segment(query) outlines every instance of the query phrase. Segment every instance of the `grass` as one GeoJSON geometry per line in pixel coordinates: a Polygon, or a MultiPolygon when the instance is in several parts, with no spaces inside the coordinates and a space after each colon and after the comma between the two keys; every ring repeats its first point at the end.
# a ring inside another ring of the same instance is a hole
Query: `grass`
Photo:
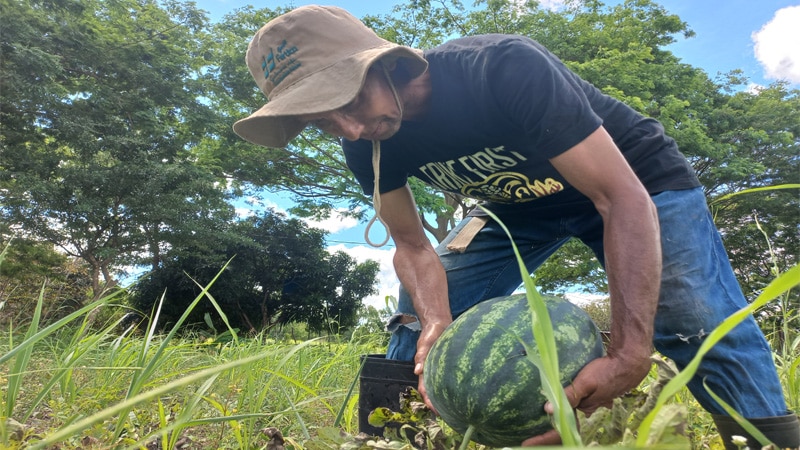
{"type": "MultiPolygon", "coordinates": [[[[138,334],[120,330],[118,320],[89,327],[89,318],[97,308],[122,308],[115,297],[105,298],[39,330],[40,296],[31,325],[24,330],[10,329],[2,334],[0,349],[0,412],[0,448],[106,449],[111,448],[221,448],[244,449],[275,448],[274,429],[281,431],[287,447],[316,449],[344,446],[341,432],[348,436],[357,434],[357,398],[349,394],[360,365],[360,355],[381,352],[385,336],[368,334],[345,341],[335,337],[297,342],[275,340],[266,335],[222,340],[199,336],[181,336],[172,332],[160,335],[150,330],[138,334]]],[[[582,431],[595,433],[599,443],[627,438],[627,443],[641,447],[653,446],[653,441],[634,441],[637,436],[662,435],[665,428],[677,426],[690,429],[695,447],[720,448],[709,419],[683,388],[687,373],[665,375],[654,369],[636,396],[618,401],[601,424],[602,415],[594,415],[592,424],[582,417],[582,431]]],[[[800,339],[793,334],[794,340],[776,351],[779,370],[788,392],[797,387],[800,362],[800,339]]],[[[778,277],[751,309],[788,289],[800,274],[797,267],[778,277]]],[[[410,448],[407,443],[395,442],[393,448],[410,448]]],[[[571,446],[582,445],[576,436],[571,446]]]]}
{"type": "Polygon", "coordinates": [[[320,424],[330,424],[344,410],[339,424],[344,431],[355,432],[354,405],[343,388],[351,385],[357,373],[360,355],[378,351],[379,339],[368,336],[338,343],[337,338],[278,343],[264,335],[240,339],[232,329],[225,333],[233,339],[220,340],[178,335],[177,331],[199,299],[215,300],[204,290],[168,333],[160,336],[150,327],[142,335],[120,329],[120,319],[101,325],[93,322],[98,309],[124,309],[112,295],[39,329],[44,295],[40,295],[30,324],[24,334],[11,329],[4,333],[0,353],[0,412],[0,448],[83,448],[209,448],[263,448],[270,440],[263,430],[273,427],[307,442],[320,424]]]}
{"type": "MultiPolygon", "coordinates": [[[[91,448],[139,448],[148,442],[161,441],[161,448],[173,448],[179,440],[195,442],[191,448],[261,448],[267,441],[261,430],[274,426],[287,435],[308,441],[316,428],[332,425],[345,399],[346,389],[356,375],[361,354],[377,351],[370,341],[338,343],[321,340],[273,343],[263,336],[220,345],[190,338],[151,338],[130,335],[118,340],[112,333],[93,334],[76,343],[65,328],[49,337],[48,344],[34,349],[21,371],[3,365],[1,378],[6,394],[16,386],[15,379],[22,379],[22,387],[17,388],[12,404],[5,400],[3,406],[10,417],[23,424],[21,430],[6,426],[0,436],[0,448],[28,448],[91,448]],[[154,368],[143,377],[149,361],[158,356],[154,368]],[[69,356],[74,350],[82,351],[80,359],[69,356]],[[153,343],[163,349],[160,353],[153,343]]],[[[345,431],[356,432],[353,406],[341,424],[345,431]]]]}
{"type": "MultiPolygon", "coordinates": [[[[330,429],[341,415],[338,427],[352,436],[357,432],[355,397],[346,395],[358,372],[360,355],[379,352],[383,336],[369,335],[347,342],[323,339],[294,342],[275,342],[264,335],[222,343],[203,338],[118,334],[108,326],[94,332],[84,332],[80,317],[69,326],[64,326],[39,339],[36,345],[24,346],[5,333],[0,354],[5,355],[0,370],[3,399],[2,410],[19,423],[1,427],[0,448],[201,448],[266,449],[270,440],[265,431],[272,426],[282,432],[287,444],[299,448],[330,448],[330,429]]],[[[680,388],[665,403],[693,412],[682,419],[695,433],[696,447],[712,441],[714,430],[685,390],[680,388]]],[[[642,387],[643,394],[653,388],[657,375],[655,371],[642,387]]],[[[789,368],[797,368],[800,355],[795,348],[789,368]]]]}

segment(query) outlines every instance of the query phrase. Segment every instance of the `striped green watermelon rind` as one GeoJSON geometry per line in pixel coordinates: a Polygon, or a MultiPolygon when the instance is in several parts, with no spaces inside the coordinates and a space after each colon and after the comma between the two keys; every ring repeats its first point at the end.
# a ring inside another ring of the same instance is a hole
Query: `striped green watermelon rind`
{"type": "MultiPolygon", "coordinates": [[[[463,314],[449,326],[432,347],[426,360],[424,375],[424,384],[429,399],[446,424],[463,435],[470,424],[476,426],[471,440],[492,447],[519,446],[523,440],[542,433],[552,428],[549,417],[543,410],[546,399],[542,391],[539,371],[527,356],[522,340],[534,351],[538,351],[533,337],[529,305],[524,294],[485,300],[463,314]]],[[[598,329],[586,313],[578,307],[563,299],[544,296],[554,329],[562,385],[567,385],[588,362],[603,355],[604,350],[598,329]]]]}

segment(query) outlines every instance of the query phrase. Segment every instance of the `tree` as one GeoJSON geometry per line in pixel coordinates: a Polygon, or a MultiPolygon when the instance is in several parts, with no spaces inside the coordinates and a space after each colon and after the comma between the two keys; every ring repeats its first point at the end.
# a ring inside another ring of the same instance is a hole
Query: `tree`
{"type": "MultiPolygon", "coordinates": [[[[313,331],[338,331],[355,325],[362,298],[373,293],[378,266],[375,262],[357,263],[343,252],[328,254],[324,248],[324,232],[307,228],[297,219],[287,219],[279,213],[268,211],[263,216],[250,218],[233,224],[210,245],[202,240],[187,248],[173,248],[164,259],[163,265],[147,275],[133,287],[134,304],[143,312],[149,312],[162,296],[166,297],[159,322],[161,327],[175,322],[206,285],[218,275],[208,292],[219,304],[234,328],[255,331],[294,322],[303,322],[313,331]],[[230,260],[224,271],[219,270],[230,260]]],[[[205,315],[212,317],[217,330],[224,329],[224,324],[209,300],[203,300],[191,314],[189,323],[203,324],[205,315]]]]}
{"type": "Polygon", "coordinates": [[[214,175],[187,150],[204,135],[204,123],[214,115],[203,99],[203,85],[195,81],[204,61],[195,51],[207,20],[193,5],[168,0],[162,8],[152,0],[123,0],[108,2],[89,0],[42,0],[26,1],[2,0],[4,18],[0,34],[1,64],[0,115],[3,125],[0,137],[0,192],[3,218],[33,237],[50,242],[67,254],[83,259],[91,268],[94,298],[116,283],[115,274],[124,264],[137,263],[142,254],[156,267],[167,241],[208,228],[210,216],[232,214],[214,175]]]}
{"type": "MultiPolygon", "coordinates": [[[[721,197],[748,189],[800,183],[800,90],[789,90],[785,84],[777,83],[754,92],[738,92],[731,96],[725,104],[713,111],[708,122],[710,133],[721,146],[719,157],[704,159],[701,176],[714,202],[715,220],[721,228],[732,262],[748,296],[754,297],[779,273],[800,262],[800,196],[797,189],[775,190],[736,196],[725,199],[721,197]]],[[[795,291],[791,296],[795,309],[800,305],[800,295],[795,291]]]]}

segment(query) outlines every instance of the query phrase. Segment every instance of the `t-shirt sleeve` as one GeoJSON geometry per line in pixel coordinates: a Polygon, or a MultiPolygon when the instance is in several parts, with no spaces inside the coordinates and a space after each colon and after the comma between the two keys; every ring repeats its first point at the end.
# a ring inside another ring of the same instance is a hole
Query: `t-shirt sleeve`
{"type": "Polygon", "coordinates": [[[503,114],[534,142],[538,152],[549,159],[577,145],[603,124],[602,120],[593,110],[584,90],[585,82],[572,72],[554,55],[540,45],[529,39],[520,37],[510,37],[497,42],[493,49],[487,48],[484,65],[484,75],[490,82],[489,88],[499,110],[503,114]]]}

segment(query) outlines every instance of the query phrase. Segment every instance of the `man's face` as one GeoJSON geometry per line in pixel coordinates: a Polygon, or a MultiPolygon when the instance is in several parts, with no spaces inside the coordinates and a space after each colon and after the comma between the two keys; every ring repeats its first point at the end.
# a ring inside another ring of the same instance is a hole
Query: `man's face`
{"type": "Polygon", "coordinates": [[[397,104],[390,86],[384,75],[379,69],[373,68],[368,71],[365,82],[360,92],[352,102],[334,111],[303,116],[298,118],[308,123],[331,135],[344,138],[352,141],[360,139],[373,140],[385,140],[392,136],[399,130],[402,119],[402,114],[397,104]]]}

